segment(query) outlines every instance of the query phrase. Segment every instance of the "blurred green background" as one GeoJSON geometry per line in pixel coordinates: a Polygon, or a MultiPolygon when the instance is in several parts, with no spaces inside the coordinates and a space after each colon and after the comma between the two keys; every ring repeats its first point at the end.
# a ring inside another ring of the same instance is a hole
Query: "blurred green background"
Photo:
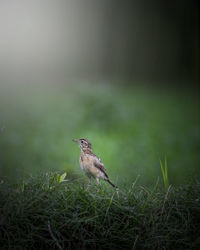
{"type": "Polygon", "coordinates": [[[192,90],[167,87],[152,87],[145,85],[131,86],[115,85],[104,83],[91,84],[87,82],[66,85],[9,85],[1,86],[0,99],[1,114],[0,121],[1,128],[0,139],[0,171],[1,179],[9,179],[15,181],[24,178],[28,175],[40,172],[57,171],[65,171],[69,174],[76,176],[83,176],[78,163],[80,150],[76,144],[72,142],[73,138],[87,137],[92,143],[94,152],[101,158],[113,182],[130,184],[139,176],[139,183],[150,185],[154,185],[161,172],[158,159],[164,159],[165,154],[168,162],[169,182],[174,185],[186,182],[198,177],[200,173],[199,162],[200,128],[199,105],[199,93],[192,90]]]}
{"type": "Polygon", "coordinates": [[[0,169],[1,178],[15,181],[30,174],[49,171],[66,171],[73,176],[82,176],[78,162],[80,149],[72,142],[73,138],[87,137],[92,143],[94,151],[103,161],[112,180],[119,183],[131,183],[139,176],[139,182],[153,186],[161,172],[158,160],[167,158],[170,183],[175,184],[183,183],[199,176],[200,119],[199,114],[199,14],[198,1],[176,0],[172,2],[135,0],[120,1],[110,0],[82,0],[16,1],[0,1],[0,169]]]}

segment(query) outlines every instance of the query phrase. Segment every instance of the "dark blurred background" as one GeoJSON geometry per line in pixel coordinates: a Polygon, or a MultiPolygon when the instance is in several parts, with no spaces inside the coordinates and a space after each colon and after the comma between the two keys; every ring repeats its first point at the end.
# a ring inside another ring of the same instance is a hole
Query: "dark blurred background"
{"type": "Polygon", "coordinates": [[[144,81],[162,83],[185,83],[198,81],[199,59],[199,19],[198,0],[191,0],[159,1],[129,0],[124,1],[106,0],[96,1],[98,0],[32,1],[6,1],[0,0],[0,26],[1,30],[0,49],[0,63],[1,77],[23,78],[30,81],[39,80],[47,82],[52,79],[66,82],[66,79],[93,79],[126,80],[130,83],[137,81],[144,81]]]}
{"type": "Polygon", "coordinates": [[[56,171],[65,171],[73,176],[82,176],[78,164],[79,148],[71,142],[73,138],[86,137],[91,140],[96,154],[102,159],[113,181],[124,183],[132,183],[139,175],[141,183],[153,185],[161,174],[159,160],[167,156],[170,183],[177,184],[190,181],[199,176],[200,125],[199,108],[200,104],[198,83],[199,79],[199,23],[198,0],[155,1],[73,0],[43,0],[26,1],[0,0],[0,178],[16,180],[37,172],[56,171]]]}

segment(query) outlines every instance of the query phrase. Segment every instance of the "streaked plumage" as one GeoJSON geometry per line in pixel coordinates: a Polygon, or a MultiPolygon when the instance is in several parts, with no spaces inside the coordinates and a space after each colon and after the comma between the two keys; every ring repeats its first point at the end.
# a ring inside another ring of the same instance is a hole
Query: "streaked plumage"
{"type": "Polygon", "coordinates": [[[77,142],[80,148],[81,148],[81,152],[79,161],[81,169],[82,169],[89,178],[90,180],[92,176],[93,177],[93,179],[94,177],[99,184],[99,180],[102,179],[106,181],[112,185],[114,187],[116,187],[110,180],[107,173],[105,168],[103,164],[100,160],[92,151],[91,143],[90,143],[88,139],[81,138],[83,139],[74,139],[73,141],[77,142]]]}

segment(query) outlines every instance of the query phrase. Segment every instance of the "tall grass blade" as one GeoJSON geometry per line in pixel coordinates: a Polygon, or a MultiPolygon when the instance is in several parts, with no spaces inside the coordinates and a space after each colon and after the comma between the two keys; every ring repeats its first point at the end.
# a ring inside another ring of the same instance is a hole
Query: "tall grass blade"
{"type": "Polygon", "coordinates": [[[160,161],[160,165],[162,173],[164,185],[166,190],[168,190],[169,185],[168,178],[167,164],[167,160],[165,156],[165,160],[164,165],[165,163],[164,167],[163,164],[161,160],[160,161]]]}

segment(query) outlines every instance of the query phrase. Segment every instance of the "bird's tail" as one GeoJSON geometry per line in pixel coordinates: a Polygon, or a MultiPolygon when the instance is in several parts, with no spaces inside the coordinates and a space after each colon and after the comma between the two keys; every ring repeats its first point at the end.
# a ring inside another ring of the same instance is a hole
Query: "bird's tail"
{"type": "Polygon", "coordinates": [[[115,188],[118,189],[118,187],[111,182],[110,179],[106,179],[107,182],[115,188]]]}

